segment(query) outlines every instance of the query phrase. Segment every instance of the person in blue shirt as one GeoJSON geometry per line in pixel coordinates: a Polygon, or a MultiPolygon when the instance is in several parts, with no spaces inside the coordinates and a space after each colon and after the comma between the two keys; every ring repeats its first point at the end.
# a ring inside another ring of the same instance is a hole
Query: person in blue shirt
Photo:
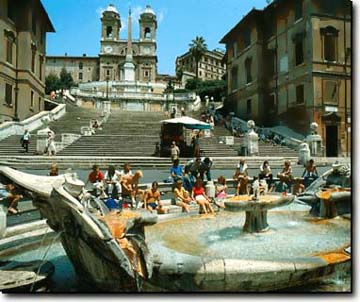
{"type": "Polygon", "coordinates": [[[195,177],[191,174],[190,167],[185,165],[184,174],[182,178],[183,184],[184,189],[189,192],[192,192],[193,187],[195,183],[195,177]]]}
{"type": "Polygon", "coordinates": [[[170,170],[171,176],[172,177],[174,182],[175,182],[180,179],[181,180],[183,173],[183,169],[181,165],[179,163],[179,159],[175,159],[173,162],[173,165],[170,170]]]}
{"type": "Polygon", "coordinates": [[[270,192],[276,192],[280,193],[287,192],[289,188],[288,186],[282,178],[280,178],[280,180],[276,182],[275,183],[271,189],[270,188],[270,192]]]}

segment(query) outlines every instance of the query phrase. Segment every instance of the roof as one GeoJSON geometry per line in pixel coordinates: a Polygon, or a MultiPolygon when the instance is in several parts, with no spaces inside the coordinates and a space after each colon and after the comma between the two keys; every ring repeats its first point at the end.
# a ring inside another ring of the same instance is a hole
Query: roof
{"type": "Polygon", "coordinates": [[[113,12],[117,14],[119,14],[119,13],[116,8],[113,4],[109,4],[109,6],[105,9],[103,13],[106,12],[113,12]]]}
{"type": "Polygon", "coordinates": [[[142,14],[151,14],[155,16],[155,12],[154,11],[151,7],[150,5],[146,5],[146,7],[144,11],[143,10],[142,14]]]}
{"type": "Polygon", "coordinates": [[[49,32],[55,32],[55,29],[48,15],[48,14],[41,1],[39,1],[40,9],[44,15],[47,23],[47,27],[46,31],[49,32]]]}
{"type": "Polygon", "coordinates": [[[50,55],[46,55],[46,59],[61,59],[78,60],[99,60],[99,57],[91,56],[66,56],[50,55]]]}
{"type": "Polygon", "coordinates": [[[247,22],[252,19],[252,18],[261,16],[261,15],[263,12],[263,10],[260,10],[253,8],[250,12],[237,23],[220,41],[220,43],[226,43],[229,37],[236,31],[240,28],[247,22]]]}

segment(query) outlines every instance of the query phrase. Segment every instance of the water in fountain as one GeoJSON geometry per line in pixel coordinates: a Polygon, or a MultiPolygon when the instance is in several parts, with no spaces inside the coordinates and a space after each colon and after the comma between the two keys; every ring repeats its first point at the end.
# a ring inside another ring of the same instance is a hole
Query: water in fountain
{"type": "Polygon", "coordinates": [[[267,215],[271,231],[264,233],[243,233],[242,228],[245,218],[244,213],[222,212],[214,219],[189,218],[163,223],[147,228],[146,236],[148,244],[157,246],[161,245],[181,253],[192,255],[198,255],[216,258],[267,260],[273,261],[294,258],[337,249],[351,240],[349,230],[350,222],[344,219],[334,220],[329,220],[325,222],[310,221],[302,213],[294,214],[294,224],[289,225],[289,217],[287,212],[276,212],[272,211],[267,215]]]}

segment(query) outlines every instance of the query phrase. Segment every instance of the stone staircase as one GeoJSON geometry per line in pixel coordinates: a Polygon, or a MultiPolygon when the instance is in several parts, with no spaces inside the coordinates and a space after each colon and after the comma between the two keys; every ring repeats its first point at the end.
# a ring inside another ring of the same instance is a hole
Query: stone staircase
{"type": "MultiPolygon", "coordinates": [[[[166,118],[162,112],[126,112],[118,110],[113,110],[108,120],[96,132],[96,134],[91,136],[83,136],[78,140],[69,146],[60,151],[57,155],[61,157],[150,157],[154,155],[155,151],[155,144],[160,141],[160,132],[161,126],[160,121],[166,118]]],[[[67,111],[66,115],[57,121],[52,122],[48,125],[56,134],[56,140],[60,139],[62,133],[69,133],[80,134],[82,126],[89,126],[90,120],[95,119],[102,120],[101,110],[80,108],[67,103],[67,111]]],[[[232,135],[225,127],[215,126],[212,137],[200,139],[200,148],[202,151],[202,156],[217,157],[237,157],[242,144],[243,138],[234,138],[235,144],[231,146],[219,142],[220,137],[232,135]]],[[[0,141],[0,156],[8,157],[26,155],[24,156],[34,155],[36,147],[36,135],[32,133],[32,138],[29,148],[29,153],[25,153],[20,144],[20,136],[12,136],[0,141]]],[[[297,157],[297,152],[286,147],[267,144],[260,142],[259,144],[260,156],[274,156],[297,157]]],[[[149,166],[154,165],[149,162],[149,166]]]]}
{"type": "Polygon", "coordinates": [[[160,128],[160,121],[164,119],[163,113],[153,112],[125,112],[116,110],[111,113],[110,117],[106,123],[102,125],[102,129],[97,130],[95,135],[82,137],[76,142],[59,152],[58,156],[96,156],[119,157],[136,156],[141,157],[154,155],[155,149],[155,144],[159,142],[160,128]]]}

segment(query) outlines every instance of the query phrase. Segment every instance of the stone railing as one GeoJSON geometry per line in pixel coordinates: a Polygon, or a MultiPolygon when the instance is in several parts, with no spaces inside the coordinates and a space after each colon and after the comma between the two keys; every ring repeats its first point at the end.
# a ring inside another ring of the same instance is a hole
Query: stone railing
{"type": "MultiPolygon", "coordinates": [[[[0,125],[0,141],[12,135],[22,135],[26,129],[31,132],[42,127],[48,123],[52,121],[60,119],[66,112],[66,104],[61,104],[53,103],[57,105],[55,108],[49,111],[43,111],[23,121],[19,122],[6,122],[0,125]]],[[[47,100],[47,102],[53,102],[47,100]]]]}
{"type": "MultiPolygon", "coordinates": [[[[268,135],[272,134],[275,135],[279,136],[283,144],[288,147],[294,150],[298,151],[299,149],[300,144],[301,144],[305,141],[303,140],[297,139],[286,134],[273,128],[263,128],[263,131],[268,135]]],[[[231,128],[234,129],[240,129],[242,133],[246,133],[248,130],[247,126],[247,122],[237,117],[232,117],[231,122],[231,128]]],[[[255,127],[256,132],[259,132],[260,127],[255,127]]]]}

